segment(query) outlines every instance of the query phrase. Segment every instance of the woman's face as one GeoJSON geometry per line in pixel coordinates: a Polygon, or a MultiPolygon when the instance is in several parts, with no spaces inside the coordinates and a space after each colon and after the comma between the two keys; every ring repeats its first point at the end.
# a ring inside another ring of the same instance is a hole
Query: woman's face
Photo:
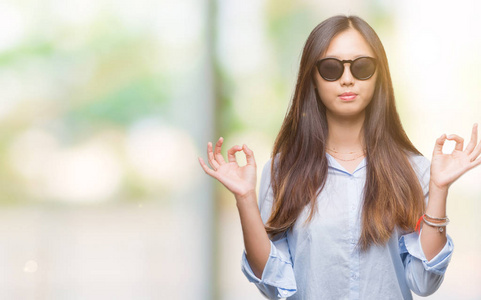
{"type": "MultiPolygon", "coordinates": [[[[377,70],[372,77],[366,80],[360,80],[355,78],[351,73],[349,63],[344,63],[344,71],[340,79],[333,81],[327,81],[322,78],[316,69],[315,76],[315,81],[319,96],[326,108],[326,114],[330,117],[353,118],[364,117],[365,108],[370,102],[373,96],[377,74],[377,70]]],[[[332,57],[341,60],[353,60],[362,56],[375,57],[372,49],[358,31],[354,29],[349,29],[340,33],[333,38],[325,54],[320,59],[328,57],[332,57]]]]}

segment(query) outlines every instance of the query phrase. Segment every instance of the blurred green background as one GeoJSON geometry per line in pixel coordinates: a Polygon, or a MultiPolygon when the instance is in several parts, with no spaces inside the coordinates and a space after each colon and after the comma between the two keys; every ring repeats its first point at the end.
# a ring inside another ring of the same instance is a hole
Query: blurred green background
{"type": "MultiPolygon", "coordinates": [[[[216,0],[144,0],[130,1],[108,0],[5,0],[0,3],[0,247],[0,299],[263,299],[254,285],[249,283],[239,268],[243,247],[242,234],[233,196],[221,185],[204,173],[197,161],[198,155],[206,159],[206,144],[224,136],[224,149],[245,143],[254,151],[259,170],[266,163],[293,93],[302,47],[310,31],[321,21],[336,14],[354,14],[362,17],[375,29],[386,47],[400,115],[408,135],[423,154],[430,159],[435,139],[443,133],[455,133],[469,139],[472,123],[481,122],[479,88],[481,81],[481,5],[479,1],[463,0],[450,3],[435,1],[393,1],[371,0],[358,1],[216,0]]],[[[442,286],[432,299],[481,299],[481,217],[481,171],[479,167],[465,175],[451,187],[448,203],[449,233],[454,239],[456,249],[442,286]]],[[[246,162],[242,154],[237,154],[242,165],[246,162]]]]}

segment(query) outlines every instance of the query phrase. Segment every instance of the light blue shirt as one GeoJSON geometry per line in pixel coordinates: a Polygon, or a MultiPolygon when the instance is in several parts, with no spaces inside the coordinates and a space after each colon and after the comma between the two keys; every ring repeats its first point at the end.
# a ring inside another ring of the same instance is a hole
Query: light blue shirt
{"type": "MultiPolygon", "coordinates": [[[[367,252],[360,252],[356,246],[360,235],[360,216],[363,192],[366,178],[366,159],[363,160],[352,174],[347,171],[331,156],[327,154],[329,166],[325,187],[317,198],[317,211],[310,223],[303,225],[309,214],[308,206],[301,213],[294,226],[282,236],[271,242],[270,254],[261,279],[255,276],[246,258],[245,250],[242,256],[241,267],[248,280],[254,283],[262,293],[270,299],[284,298],[305,300],[334,299],[412,299],[411,290],[423,297],[435,292],[442,282],[453,251],[453,241],[448,235],[446,244],[437,256],[428,261],[422,251],[419,235],[415,232],[403,232],[397,227],[385,246],[372,245],[367,252]]],[[[259,192],[259,208],[264,225],[270,216],[273,200],[273,193],[270,184],[270,169],[271,159],[263,167],[259,192]]],[[[430,172],[430,161],[424,157],[415,155],[409,158],[423,189],[427,204],[430,172]]]]}

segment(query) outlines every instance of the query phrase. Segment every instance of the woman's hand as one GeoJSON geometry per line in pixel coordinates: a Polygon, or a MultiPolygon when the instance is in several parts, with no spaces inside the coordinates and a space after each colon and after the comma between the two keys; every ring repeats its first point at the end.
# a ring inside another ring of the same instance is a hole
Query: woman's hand
{"type": "Polygon", "coordinates": [[[478,125],[474,124],[472,131],[471,139],[465,150],[463,151],[464,138],[454,134],[447,136],[444,134],[439,138],[436,141],[431,164],[431,182],[440,189],[447,190],[452,183],[469,170],[481,164],[481,157],[477,158],[481,153],[481,140],[478,144],[478,125]],[[446,140],[453,140],[457,143],[454,150],[451,154],[445,154],[441,151],[446,140]]]}
{"type": "Polygon", "coordinates": [[[236,145],[228,150],[228,162],[225,161],[221,153],[221,149],[223,138],[221,136],[215,145],[215,149],[214,153],[210,141],[207,146],[207,150],[208,160],[212,170],[206,165],[202,158],[199,157],[199,162],[206,173],[220,182],[238,198],[244,197],[251,193],[255,194],[256,178],[256,164],[253,151],[251,150],[244,144],[243,147],[236,145]],[[244,151],[246,156],[247,164],[241,168],[236,161],[235,153],[238,151],[244,151]]]}

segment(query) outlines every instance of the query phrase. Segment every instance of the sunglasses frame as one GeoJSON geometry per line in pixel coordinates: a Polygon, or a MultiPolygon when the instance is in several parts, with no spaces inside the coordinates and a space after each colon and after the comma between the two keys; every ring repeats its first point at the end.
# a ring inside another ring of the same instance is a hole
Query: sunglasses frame
{"type": "Polygon", "coordinates": [[[375,58],[368,56],[362,56],[352,60],[340,60],[336,58],[330,57],[324,58],[316,62],[316,68],[319,74],[324,80],[332,82],[340,79],[344,73],[345,69],[344,65],[345,63],[349,63],[349,65],[350,71],[353,77],[359,80],[367,80],[372,77],[375,73],[377,68],[377,61],[375,58]],[[334,79],[325,78],[321,73],[320,70],[320,65],[323,61],[327,61],[325,60],[334,60],[338,62],[342,65],[342,72],[338,78],[334,79]],[[357,78],[352,71],[352,66],[357,60],[365,58],[366,58],[372,61],[374,65],[374,70],[370,76],[363,78],[357,78]]]}

